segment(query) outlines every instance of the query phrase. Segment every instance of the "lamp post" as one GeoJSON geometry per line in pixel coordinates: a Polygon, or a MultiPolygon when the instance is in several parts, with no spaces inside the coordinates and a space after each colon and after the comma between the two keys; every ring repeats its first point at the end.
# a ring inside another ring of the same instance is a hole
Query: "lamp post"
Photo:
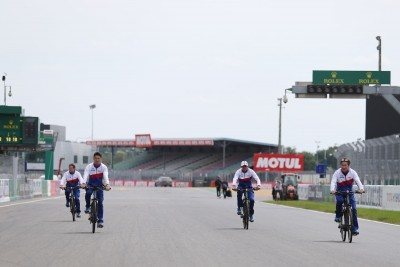
{"type": "Polygon", "coordinates": [[[316,164],[317,166],[319,162],[318,153],[318,152],[320,141],[315,141],[316,145],[317,145],[316,156],[316,164]]]}
{"type": "Polygon", "coordinates": [[[285,92],[283,97],[276,99],[278,100],[279,112],[279,126],[278,143],[278,153],[282,153],[281,137],[282,127],[282,102],[286,104],[288,102],[288,98],[286,93],[288,90],[291,91],[291,88],[287,89],[285,89],[285,92]]]}
{"type": "Polygon", "coordinates": [[[93,142],[93,133],[94,125],[94,121],[93,116],[94,118],[93,113],[94,115],[94,109],[97,107],[95,106],[97,105],[93,104],[88,107],[91,109],[92,113],[92,122],[91,135],[91,139],[93,142]]]}
{"type": "Polygon", "coordinates": [[[5,72],[4,75],[3,74],[2,79],[4,87],[4,105],[6,106],[7,89],[8,87],[9,89],[8,96],[11,97],[12,95],[11,86],[7,86],[6,83],[5,84],[7,74],[5,72]]]}
{"type": "Polygon", "coordinates": [[[381,71],[381,55],[382,49],[381,40],[381,36],[376,36],[376,40],[377,39],[379,43],[377,47],[377,49],[379,52],[378,66],[378,70],[381,71]]]}

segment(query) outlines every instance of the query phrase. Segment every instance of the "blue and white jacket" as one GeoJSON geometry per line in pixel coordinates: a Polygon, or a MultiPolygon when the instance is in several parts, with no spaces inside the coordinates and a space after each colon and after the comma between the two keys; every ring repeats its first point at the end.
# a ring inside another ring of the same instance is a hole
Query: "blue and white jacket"
{"type": "Polygon", "coordinates": [[[254,179],[257,183],[258,186],[261,186],[261,182],[257,174],[252,169],[248,168],[249,169],[245,172],[243,172],[241,168],[236,171],[236,172],[233,179],[233,184],[234,186],[238,186],[240,188],[251,188],[252,186],[252,179],[254,179]]]}
{"type": "Polygon", "coordinates": [[[357,172],[350,168],[349,167],[349,171],[346,176],[341,170],[341,169],[336,170],[332,177],[330,189],[332,191],[352,191],[354,182],[355,182],[360,190],[363,190],[364,188],[357,173],[357,172]]]}
{"type": "Polygon", "coordinates": [[[83,178],[85,182],[87,182],[88,185],[97,186],[105,185],[109,184],[108,171],[108,170],[107,166],[102,163],[101,164],[101,165],[96,168],[93,163],[90,163],[85,169],[84,176],[83,178]]]}
{"type": "Polygon", "coordinates": [[[60,182],[60,186],[65,186],[63,185],[70,186],[77,186],[83,183],[84,183],[84,181],[80,173],[81,172],[76,171],[73,173],[72,174],[68,171],[64,173],[62,178],[60,182]]]}

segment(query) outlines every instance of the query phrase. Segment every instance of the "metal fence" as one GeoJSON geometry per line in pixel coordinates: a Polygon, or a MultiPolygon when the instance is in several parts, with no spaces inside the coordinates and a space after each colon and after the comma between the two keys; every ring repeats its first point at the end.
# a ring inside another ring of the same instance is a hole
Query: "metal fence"
{"type": "Polygon", "coordinates": [[[394,135],[362,141],[361,140],[339,146],[335,154],[335,155],[339,160],[344,157],[348,157],[351,161],[351,168],[357,171],[361,179],[365,184],[378,185],[400,185],[400,134],[394,135]]]}
{"type": "Polygon", "coordinates": [[[42,175],[45,173],[42,171],[34,171],[26,172],[25,169],[24,161],[21,157],[17,158],[13,156],[5,155],[0,155],[0,179],[10,179],[17,178],[30,179],[34,179],[38,178],[42,175]]]}

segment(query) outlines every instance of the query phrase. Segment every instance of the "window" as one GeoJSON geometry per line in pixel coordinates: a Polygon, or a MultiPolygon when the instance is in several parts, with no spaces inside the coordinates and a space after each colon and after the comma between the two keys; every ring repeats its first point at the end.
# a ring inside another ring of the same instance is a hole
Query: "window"
{"type": "Polygon", "coordinates": [[[78,156],[76,155],[74,155],[74,162],[75,164],[78,163],[78,156]]]}
{"type": "Polygon", "coordinates": [[[83,164],[87,164],[88,162],[88,156],[83,156],[83,164]]]}

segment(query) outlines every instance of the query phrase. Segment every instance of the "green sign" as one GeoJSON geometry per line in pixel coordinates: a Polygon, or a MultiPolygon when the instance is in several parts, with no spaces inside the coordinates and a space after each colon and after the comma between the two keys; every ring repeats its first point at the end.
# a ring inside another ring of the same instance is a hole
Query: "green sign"
{"type": "Polygon", "coordinates": [[[30,145],[37,145],[38,141],[38,117],[23,117],[12,115],[8,115],[0,114],[0,146],[30,145]]]}
{"type": "Polygon", "coordinates": [[[7,106],[1,105],[0,108],[0,114],[5,115],[17,115],[17,116],[21,115],[22,111],[22,107],[18,106],[7,106]]]}
{"type": "Polygon", "coordinates": [[[313,70],[313,85],[322,85],[326,84],[335,85],[358,85],[381,84],[390,84],[390,78],[391,74],[390,71],[336,71],[338,70],[325,71],[313,70]]]}
{"type": "Polygon", "coordinates": [[[0,115],[0,145],[17,145],[22,144],[22,118],[13,116],[0,115]]]}

